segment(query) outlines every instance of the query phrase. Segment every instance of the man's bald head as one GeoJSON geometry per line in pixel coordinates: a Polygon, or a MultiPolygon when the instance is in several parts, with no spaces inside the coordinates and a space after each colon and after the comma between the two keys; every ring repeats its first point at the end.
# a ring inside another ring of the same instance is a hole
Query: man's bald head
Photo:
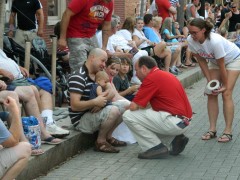
{"type": "Polygon", "coordinates": [[[89,54],[89,57],[98,57],[104,55],[108,56],[107,55],[106,52],[103,50],[99,48],[95,48],[91,50],[89,54]]]}
{"type": "Polygon", "coordinates": [[[86,62],[86,65],[91,72],[97,73],[99,71],[104,69],[106,65],[106,62],[108,58],[107,53],[103,50],[99,48],[95,48],[91,50],[89,54],[88,58],[86,62]]]}

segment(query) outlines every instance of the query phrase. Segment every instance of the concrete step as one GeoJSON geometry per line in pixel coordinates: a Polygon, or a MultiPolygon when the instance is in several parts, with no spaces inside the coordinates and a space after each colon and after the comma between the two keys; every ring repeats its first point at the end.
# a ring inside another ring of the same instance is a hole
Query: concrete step
{"type": "MultiPolygon", "coordinates": [[[[96,136],[95,134],[93,135],[84,134],[70,129],[71,134],[67,137],[64,140],[61,144],[57,145],[42,145],[42,147],[45,151],[45,153],[39,156],[32,156],[29,161],[28,165],[18,177],[17,180],[24,180],[33,179],[45,174],[49,171],[77,154],[82,153],[87,149],[93,146],[96,136]]],[[[190,86],[194,83],[200,80],[203,76],[199,68],[200,67],[196,67],[188,70],[177,76],[177,77],[185,88],[190,86]]],[[[67,108],[59,108],[55,111],[57,115],[53,119],[60,119],[56,122],[61,126],[71,126],[70,118],[66,116],[67,112],[67,108]],[[64,112],[59,115],[59,109],[64,112]],[[61,116],[65,118],[61,119],[61,116]]]]}

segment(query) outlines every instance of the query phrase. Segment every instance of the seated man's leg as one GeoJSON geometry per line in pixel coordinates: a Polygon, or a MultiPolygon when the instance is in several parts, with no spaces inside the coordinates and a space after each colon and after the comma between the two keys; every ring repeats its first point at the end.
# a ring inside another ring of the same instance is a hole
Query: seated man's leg
{"type": "Polygon", "coordinates": [[[120,114],[119,109],[115,106],[108,105],[100,111],[96,113],[86,112],[81,118],[78,125],[77,124],[76,129],[81,131],[82,132],[86,133],[91,134],[99,130],[99,132],[96,143],[96,150],[106,152],[110,152],[115,153],[120,151],[118,150],[113,147],[107,142],[107,137],[108,139],[110,135],[111,137],[111,133],[116,126],[119,122],[118,122],[120,114]]]}
{"type": "MultiPolygon", "coordinates": [[[[9,96],[15,99],[20,109],[19,99],[17,93],[13,91],[1,91],[0,94],[0,102],[2,103],[7,97],[8,96],[9,96]]],[[[9,126],[10,125],[12,121],[12,117],[11,114],[8,114],[7,118],[6,116],[5,119],[1,119],[4,121],[4,120],[8,121],[9,126]]],[[[28,142],[28,141],[25,136],[23,130],[22,128],[21,137],[20,141],[23,142],[23,141],[28,142]]],[[[19,112],[21,112],[20,110],[19,112]]]]}
{"type": "Polygon", "coordinates": [[[38,90],[35,86],[31,86],[34,92],[34,93],[39,105],[41,113],[41,117],[44,119],[46,127],[46,129],[51,135],[55,137],[62,138],[70,134],[71,133],[67,130],[60,128],[62,127],[57,126],[53,118],[53,108],[52,95],[48,92],[42,89],[38,90]],[[46,117],[46,121],[45,119],[46,117]]]}
{"type": "Polygon", "coordinates": [[[0,178],[4,180],[15,179],[26,166],[28,162],[29,157],[31,154],[31,147],[29,143],[25,142],[20,142],[19,144],[11,148],[6,148],[0,151],[0,157],[1,161],[0,166],[0,178]]]}
{"type": "Polygon", "coordinates": [[[43,119],[41,118],[39,109],[38,104],[36,100],[35,95],[31,87],[29,86],[18,86],[15,90],[15,91],[18,95],[20,100],[21,99],[25,104],[25,110],[28,115],[30,115],[34,116],[39,120],[39,124],[41,129],[41,137],[42,141],[48,139],[49,143],[59,144],[62,141],[59,139],[53,139],[51,135],[47,132],[43,122],[43,119]]]}
{"type": "Polygon", "coordinates": [[[9,96],[15,99],[19,106],[20,107],[19,103],[19,99],[17,93],[13,91],[12,91],[2,90],[4,91],[0,91],[0,103],[3,103],[4,101],[7,97],[8,96],[9,96]]]}

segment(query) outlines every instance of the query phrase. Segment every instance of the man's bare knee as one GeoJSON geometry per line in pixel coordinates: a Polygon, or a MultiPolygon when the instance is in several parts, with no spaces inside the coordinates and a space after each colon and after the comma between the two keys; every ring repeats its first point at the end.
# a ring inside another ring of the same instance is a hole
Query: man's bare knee
{"type": "Polygon", "coordinates": [[[16,149],[17,147],[17,151],[19,154],[20,158],[26,158],[30,157],[31,153],[31,147],[30,143],[26,142],[21,142],[17,145],[16,149]]]}
{"type": "Polygon", "coordinates": [[[20,99],[24,101],[25,102],[26,102],[30,100],[32,99],[30,98],[35,98],[35,95],[32,88],[29,86],[20,86],[16,88],[15,91],[18,95],[20,99]]]}
{"type": "Polygon", "coordinates": [[[119,109],[115,106],[113,106],[110,111],[109,114],[109,118],[114,119],[112,118],[117,119],[119,118],[121,114],[119,109]]]}
{"type": "Polygon", "coordinates": [[[2,102],[6,99],[4,98],[8,98],[6,97],[9,96],[16,100],[18,104],[19,100],[17,93],[13,91],[1,91],[0,96],[0,102],[2,102]]]}

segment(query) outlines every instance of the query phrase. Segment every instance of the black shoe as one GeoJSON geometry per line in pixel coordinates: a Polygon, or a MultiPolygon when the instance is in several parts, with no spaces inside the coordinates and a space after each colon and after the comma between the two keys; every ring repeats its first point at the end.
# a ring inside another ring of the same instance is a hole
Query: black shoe
{"type": "Polygon", "coordinates": [[[158,145],[142,153],[139,153],[138,158],[141,159],[156,159],[163,158],[167,157],[169,153],[168,152],[168,148],[161,143],[161,144],[158,145]]]}
{"type": "Polygon", "coordinates": [[[172,150],[170,151],[170,155],[177,155],[181,153],[185,148],[185,147],[187,144],[189,140],[190,139],[182,134],[177,136],[176,136],[172,142],[171,145],[172,143],[172,150]]]}

